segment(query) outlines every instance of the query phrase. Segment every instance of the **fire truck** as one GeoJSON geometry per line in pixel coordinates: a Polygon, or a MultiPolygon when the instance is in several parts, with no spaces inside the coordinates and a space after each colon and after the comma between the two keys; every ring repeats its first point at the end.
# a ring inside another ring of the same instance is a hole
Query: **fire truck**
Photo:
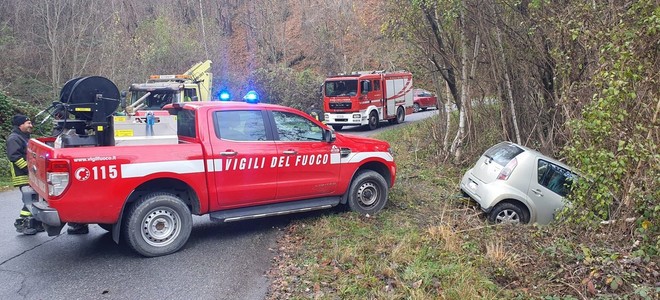
{"type": "Polygon", "coordinates": [[[110,232],[114,241],[124,243],[139,254],[149,257],[165,255],[175,252],[184,246],[192,231],[192,215],[208,215],[213,221],[230,222],[329,208],[342,205],[357,213],[374,216],[386,205],[389,190],[395,183],[396,167],[389,143],[373,139],[337,134],[329,127],[307,114],[293,108],[259,103],[256,93],[248,92],[244,102],[230,101],[192,101],[167,104],[158,114],[114,116],[120,102],[120,93],[110,80],[92,75],[66,84],[56,110],[66,115],[56,121],[62,133],[55,137],[33,138],[28,142],[27,153],[30,189],[23,188],[23,201],[37,220],[42,222],[49,236],[58,235],[66,222],[96,224],[110,232]]]}
{"type": "Polygon", "coordinates": [[[327,78],[322,87],[323,100],[325,113],[324,117],[325,123],[331,126],[337,131],[346,126],[367,125],[372,130],[377,128],[380,122],[386,120],[393,124],[403,123],[406,115],[412,113],[413,103],[413,90],[412,73],[403,71],[392,72],[376,71],[361,71],[347,75],[343,74],[327,78]]]}

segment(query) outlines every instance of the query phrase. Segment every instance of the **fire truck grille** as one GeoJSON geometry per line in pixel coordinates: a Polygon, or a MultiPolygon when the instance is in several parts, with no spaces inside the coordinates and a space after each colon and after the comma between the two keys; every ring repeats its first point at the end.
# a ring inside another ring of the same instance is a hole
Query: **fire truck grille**
{"type": "Polygon", "coordinates": [[[330,103],[329,104],[329,108],[332,109],[350,109],[351,107],[351,102],[332,102],[330,103]]]}

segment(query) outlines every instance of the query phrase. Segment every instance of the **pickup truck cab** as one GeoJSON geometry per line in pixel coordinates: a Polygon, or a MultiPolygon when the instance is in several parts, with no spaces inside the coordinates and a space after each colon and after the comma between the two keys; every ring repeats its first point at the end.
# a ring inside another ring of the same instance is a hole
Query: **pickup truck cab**
{"type": "Polygon", "coordinates": [[[29,182],[33,190],[22,197],[37,220],[42,221],[49,235],[58,235],[66,222],[97,224],[112,232],[115,242],[126,242],[133,250],[147,257],[165,255],[178,251],[186,242],[192,230],[192,215],[209,215],[212,220],[227,222],[327,208],[345,204],[353,211],[363,214],[376,214],[386,205],[389,190],[395,182],[396,167],[387,141],[337,134],[325,125],[302,112],[291,108],[267,104],[253,104],[241,102],[188,102],[164,106],[170,115],[175,115],[178,141],[168,144],[56,148],[52,146],[54,138],[31,139],[28,145],[29,182]]]}

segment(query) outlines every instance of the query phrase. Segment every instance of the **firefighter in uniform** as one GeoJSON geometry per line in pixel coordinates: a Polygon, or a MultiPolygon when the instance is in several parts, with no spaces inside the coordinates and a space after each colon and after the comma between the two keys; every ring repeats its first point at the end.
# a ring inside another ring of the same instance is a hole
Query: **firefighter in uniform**
{"type": "MultiPolygon", "coordinates": [[[[10,170],[12,178],[12,184],[21,190],[28,185],[28,173],[26,157],[27,143],[30,138],[30,134],[33,128],[32,124],[28,117],[21,115],[15,115],[12,120],[13,129],[6,141],[6,150],[8,158],[10,162],[10,170]]],[[[37,221],[32,218],[32,214],[24,204],[19,217],[14,224],[16,228],[17,232],[28,235],[32,235],[43,230],[43,226],[37,221]]]]}

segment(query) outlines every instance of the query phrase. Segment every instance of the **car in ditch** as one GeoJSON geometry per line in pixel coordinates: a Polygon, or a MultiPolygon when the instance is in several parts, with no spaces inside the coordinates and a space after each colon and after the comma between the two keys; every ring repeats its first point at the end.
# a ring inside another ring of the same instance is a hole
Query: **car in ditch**
{"type": "Polygon", "coordinates": [[[480,156],[475,165],[464,174],[460,184],[461,191],[479,204],[491,223],[532,223],[547,224],[553,220],[556,212],[564,206],[566,202],[565,197],[570,191],[572,183],[576,180],[577,176],[569,167],[558,161],[529,148],[510,142],[503,142],[493,146],[480,156]]]}

